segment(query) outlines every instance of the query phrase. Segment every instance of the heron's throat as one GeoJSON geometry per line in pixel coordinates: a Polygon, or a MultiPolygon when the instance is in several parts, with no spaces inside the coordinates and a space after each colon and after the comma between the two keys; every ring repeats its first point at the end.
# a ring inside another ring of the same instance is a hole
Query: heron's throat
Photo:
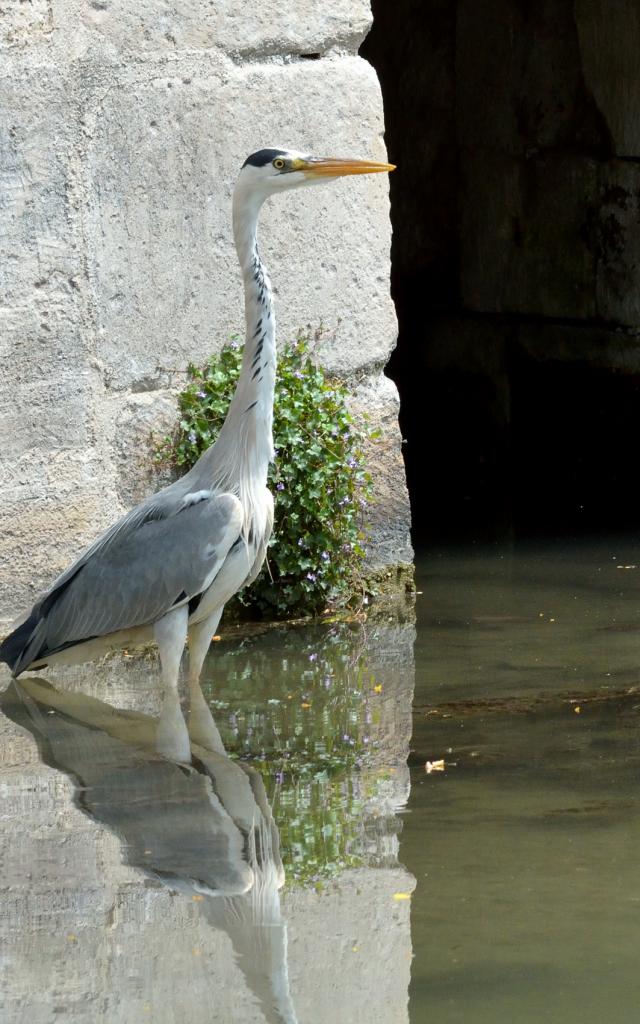
{"type": "Polygon", "coordinates": [[[269,464],[274,455],[272,429],[276,365],[275,322],[270,281],[258,254],[256,229],[259,205],[239,203],[234,195],[234,235],[243,278],[245,302],[246,336],[239,379],[226,419],[211,452],[211,465],[215,472],[214,486],[231,490],[239,496],[245,510],[245,527],[248,532],[252,512],[264,499],[269,464]]]}

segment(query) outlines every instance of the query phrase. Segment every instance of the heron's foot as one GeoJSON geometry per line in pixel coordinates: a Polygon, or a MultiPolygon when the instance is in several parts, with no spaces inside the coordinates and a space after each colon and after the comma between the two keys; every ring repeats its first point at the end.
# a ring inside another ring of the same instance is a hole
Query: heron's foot
{"type": "Polygon", "coordinates": [[[188,724],[188,731],[192,742],[208,750],[224,754],[225,750],[223,743],[209,707],[198,687],[195,693],[192,688],[188,724]]]}
{"type": "Polygon", "coordinates": [[[170,760],[185,764],[191,764],[191,753],[189,733],[178,701],[165,700],[162,709],[156,733],[156,749],[158,753],[170,760]]]}

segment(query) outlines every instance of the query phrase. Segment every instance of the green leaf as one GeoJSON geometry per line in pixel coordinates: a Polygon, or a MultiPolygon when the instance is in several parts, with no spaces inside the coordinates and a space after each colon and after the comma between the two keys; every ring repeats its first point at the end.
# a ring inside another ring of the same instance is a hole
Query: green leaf
{"type": "MultiPolygon", "coordinates": [[[[274,533],[269,546],[269,572],[263,571],[251,587],[236,598],[236,603],[258,614],[280,617],[316,614],[330,605],[345,604],[360,591],[359,569],[364,553],[363,511],[358,500],[372,501],[372,479],[363,455],[365,442],[379,437],[381,432],[359,427],[347,410],[348,389],[340,380],[329,376],[308,357],[309,337],[303,335],[280,351],[274,413],[274,439],[278,460],[269,468],[269,485],[276,497],[274,533]],[[276,491],[277,483],[284,484],[284,490],[276,491]]],[[[226,345],[219,354],[212,355],[203,368],[188,366],[186,388],[178,396],[179,419],[175,432],[160,443],[155,459],[188,469],[214,441],[222,425],[240,373],[243,349],[235,343],[226,345]]]]}

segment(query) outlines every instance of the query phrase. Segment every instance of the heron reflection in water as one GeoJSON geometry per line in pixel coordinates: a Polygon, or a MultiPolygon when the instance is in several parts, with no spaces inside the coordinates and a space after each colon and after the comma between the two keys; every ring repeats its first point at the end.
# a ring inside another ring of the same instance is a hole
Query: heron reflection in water
{"type": "Polygon", "coordinates": [[[194,745],[192,767],[174,763],[155,752],[157,721],[142,713],[118,710],[89,696],[58,691],[43,679],[27,678],[12,682],[0,698],[0,710],[34,736],[44,763],[69,775],[76,786],[76,805],[87,815],[111,829],[122,839],[124,861],[172,890],[203,897],[200,907],[208,923],[228,934],[250,990],[255,994],[268,1024],[296,1024],[297,1019],[290,994],[287,961],[287,927],[281,913],[279,891],[284,881],[278,834],[260,774],[250,766],[229,759],[218,732],[209,749],[194,745]]]}

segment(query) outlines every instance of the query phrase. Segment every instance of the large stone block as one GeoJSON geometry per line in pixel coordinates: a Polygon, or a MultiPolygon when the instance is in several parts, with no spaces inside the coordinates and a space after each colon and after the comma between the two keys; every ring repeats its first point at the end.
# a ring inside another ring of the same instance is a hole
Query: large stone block
{"type": "Polygon", "coordinates": [[[97,46],[117,54],[130,54],[204,50],[219,48],[233,55],[302,54],[315,54],[336,46],[356,51],[370,24],[371,14],[368,0],[326,0],[321,4],[308,0],[299,0],[294,4],[279,0],[244,5],[234,0],[189,0],[188,4],[173,0],[143,0],[135,5],[123,0],[100,2],[92,0],[53,0],[56,26],[64,30],[75,53],[81,54],[97,46]]]}
{"type": "Polygon", "coordinates": [[[53,27],[53,21],[50,0],[28,0],[28,2],[12,2],[8,1],[0,6],[0,49],[7,47],[27,47],[46,39],[53,27]]]}
{"type": "MultiPolygon", "coordinates": [[[[609,156],[611,143],[609,127],[584,77],[582,38],[579,34],[572,4],[548,0],[526,5],[517,0],[460,0],[457,19],[456,100],[459,137],[465,144],[517,154],[539,149],[609,156]]],[[[616,78],[610,73],[616,59],[612,51],[602,58],[602,78],[616,78]]],[[[624,33],[624,17],[621,12],[617,33],[610,36],[613,46],[624,33]]],[[[603,0],[596,7],[606,8],[603,0]]]]}
{"type": "Polygon", "coordinates": [[[117,493],[124,508],[132,507],[152,493],[171,481],[172,473],[170,468],[155,461],[155,456],[162,439],[174,431],[179,417],[175,394],[168,391],[134,394],[129,396],[123,405],[120,395],[107,403],[103,413],[108,422],[113,423],[113,432],[110,441],[113,450],[117,493]]]}
{"type": "Polygon", "coordinates": [[[77,111],[68,83],[60,72],[43,66],[21,72],[19,65],[7,63],[1,83],[0,134],[3,198],[0,238],[0,357],[3,369],[0,385],[0,462],[2,469],[2,507],[0,511],[0,541],[4,571],[0,577],[0,601],[3,618],[12,618],[28,603],[105,524],[105,462],[93,447],[92,419],[93,371],[90,360],[91,333],[87,330],[82,255],[82,232],[78,214],[78,185],[75,172],[76,145],[73,134],[77,111]]]}
{"type": "MultiPolygon", "coordinates": [[[[142,389],[166,384],[168,370],[201,360],[243,328],[242,296],[231,232],[230,203],[233,183],[246,154],[265,145],[287,145],[309,151],[384,157],[379,89],[373,70],[357,57],[283,66],[269,64],[236,68],[214,61],[203,76],[126,74],[95,109],[91,127],[90,175],[97,188],[89,200],[89,257],[100,335],[98,351],[108,387],[142,389]]],[[[264,210],[261,229],[262,249],[274,285],[281,338],[294,336],[301,327],[323,323],[331,329],[320,347],[323,364],[342,373],[387,360],[395,338],[395,316],[388,291],[390,229],[384,175],[342,181],[276,198],[264,210]]]]}
{"type": "Polygon", "coordinates": [[[569,325],[538,322],[518,325],[514,332],[518,347],[522,349],[532,358],[540,362],[551,360],[559,363],[582,364],[593,369],[607,370],[614,374],[626,374],[640,377],[640,338],[639,334],[622,330],[589,325],[569,325]]]}
{"type": "Polygon", "coordinates": [[[597,164],[581,158],[544,156],[518,159],[505,155],[480,151],[468,151],[464,163],[464,178],[461,190],[461,287],[464,304],[470,311],[528,313],[553,317],[589,318],[595,314],[595,256],[588,237],[587,216],[589,207],[594,208],[597,198],[597,164]]]}
{"type": "Polygon", "coordinates": [[[395,384],[381,373],[362,380],[355,390],[351,402],[351,408],[357,418],[364,416],[369,430],[379,435],[365,444],[365,454],[374,474],[374,487],[373,502],[366,515],[370,531],[367,543],[368,561],[378,567],[385,565],[410,564],[413,560],[413,551],[409,534],[410,514],[409,498],[405,482],[404,465],[398,428],[399,398],[395,384]]]}
{"type": "Polygon", "coordinates": [[[0,296],[3,308],[27,310],[32,306],[43,311],[45,317],[51,309],[64,313],[73,310],[81,259],[71,245],[75,239],[72,207],[74,127],[79,112],[70,95],[69,83],[58,70],[44,66],[24,71],[19,63],[6,61],[0,81],[0,165],[2,177],[2,231],[0,235],[0,296]]]}
{"type": "Polygon", "coordinates": [[[640,9],[634,0],[616,0],[615,4],[603,0],[579,0],[574,4],[585,82],[609,128],[616,154],[623,156],[640,156],[640,64],[638,57],[640,50],[640,9]]]}
{"type": "Polygon", "coordinates": [[[592,225],[591,240],[597,261],[597,306],[599,315],[605,320],[631,326],[640,326],[640,233],[638,229],[640,221],[640,169],[636,163],[616,161],[608,164],[601,170],[601,184],[597,213],[592,225]]]}

